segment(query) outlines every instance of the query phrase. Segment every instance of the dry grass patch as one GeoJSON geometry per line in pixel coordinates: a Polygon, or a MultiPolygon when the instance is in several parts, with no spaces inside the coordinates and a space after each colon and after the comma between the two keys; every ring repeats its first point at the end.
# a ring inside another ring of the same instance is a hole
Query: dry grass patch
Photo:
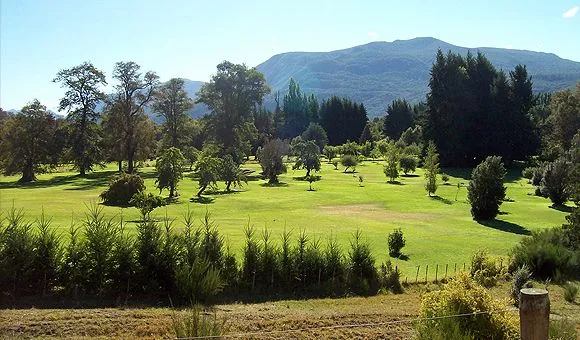
{"type": "Polygon", "coordinates": [[[386,209],[379,203],[370,203],[368,204],[333,205],[326,205],[318,206],[318,211],[326,215],[347,217],[352,218],[380,220],[415,221],[424,221],[433,220],[439,217],[435,214],[417,212],[411,213],[396,211],[390,211],[386,209]]]}

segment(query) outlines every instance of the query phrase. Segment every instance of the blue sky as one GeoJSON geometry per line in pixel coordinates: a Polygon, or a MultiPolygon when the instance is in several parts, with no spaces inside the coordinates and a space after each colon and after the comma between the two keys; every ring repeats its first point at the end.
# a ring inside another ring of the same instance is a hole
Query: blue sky
{"type": "Polygon", "coordinates": [[[90,61],[110,77],[115,62],[132,60],[141,65],[143,69],[156,71],[163,81],[175,76],[206,81],[215,70],[215,65],[224,60],[255,66],[275,54],[291,51],[327,51],[346,48],[374,41],[390,41],[425,36],[430,36],[464,47],[503,47],[556,53],[563,58],[580,61],[580,0],[472,1],[422,0],[389,1],[381,0],[372,1],[322,0],[265,1],[129,0],[87,0],[83,1],[47,0],[0,0],[0,106],[5,109],[18,109],[35,97],[53,110],[65,91],[51,81],[59,70],[90,61]]]}

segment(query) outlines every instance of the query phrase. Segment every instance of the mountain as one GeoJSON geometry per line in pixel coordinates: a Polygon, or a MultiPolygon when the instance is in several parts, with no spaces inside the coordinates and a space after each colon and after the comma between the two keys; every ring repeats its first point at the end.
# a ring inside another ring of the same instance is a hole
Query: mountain
{"type": "MultiPolygon", "coordinates": [[[[580,63],[560,58],[554,54],[521,50],[494,48],[467,48],[453,45],[434,38],[417,38],[408,40],[398,40],[391,42],[375,42],[346,49],[328,52],[290,52],[276,55],[256,67],[262,72],[273,91],[285,92],[291,77],[299,83],[303,91],[316,94],[320,100],[335,95],[344,96],[356,101],[364,103],[370,117],[383,115],[390,101],[399,98],[404,98],[410,101],[423,101],[428,91],[429,73],[438,49],[466,55],[470,51],[475,54],[479,51],[485,54],[497,69],[502,69],[507,72],[511,70],[518,64],[525,64],[533,80],[535,91],[553,91],[574,86],[580,79],[580,63]]],[[[266,101],[269,107],[273,106],[273,97],[269,96],[266,101]]]]}

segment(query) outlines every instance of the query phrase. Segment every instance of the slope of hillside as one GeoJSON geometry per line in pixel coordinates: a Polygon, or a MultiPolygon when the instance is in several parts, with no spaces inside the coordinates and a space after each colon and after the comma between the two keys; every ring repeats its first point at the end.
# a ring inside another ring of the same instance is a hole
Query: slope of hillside
{"type": "Polygon", "coordinates": [[[375,42],[342,50],[327,52],[293,52],[276,55],[256,67],[263,72],[271,89],[284,91],[291,77],[298,81],[304,91],[316,93],[321,100],[334,94],[347,97],[364,103],[370,116],[382,115],[390,101],[400,97],[413,101],[423,100],[428,89],[429,71],[438,49],[462,54],[483,52],[498,69],[511,70],[516,64],[525,64],[533,78],[535,91],[553,91],[572,86],[580,79],[580,63],[560,58],[553,54],[520,50],[493,48],[468,48],[456,46],[433,38],[417,38],[409,40],[399,40],[392,42],[375,42]]]}

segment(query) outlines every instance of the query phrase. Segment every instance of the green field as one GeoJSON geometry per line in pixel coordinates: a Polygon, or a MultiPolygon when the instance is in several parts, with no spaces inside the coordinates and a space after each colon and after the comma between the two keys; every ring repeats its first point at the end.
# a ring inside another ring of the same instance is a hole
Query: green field
{"type": "MultiPolygon", "coordinates": [[[[496,220],[484,225],[472,220],[466,198],[467,190],[464,186],[458,190],[457,183],[467,184],[470,171],[453,169],[446,170],[452,176],[449,185],[440,185],[435,198],[428,197],[424,189],[423,172],[419,169],[414,177],[400,177],[400,184],[387,184],[380,162],[366,161],[357,167],[356,175],[335,170],[333,165],[324,162],[320,174],[321,180],[313,184],[315,191],[308,191],[309,183],[299,179],[306,171],[291,171],[280,177],[282,184],[276,187],[268,186],[258,176],[260,166],[251,162],[242,166],[255,171],[247,185],[235,192],[209,194],[205,203],[189,202],[197,190],[197,182],[192,179],[193,173],[187,173],[180,185],[180,202],[153,211],[153,216],[161,219],[166,214],[175,220],[176,230],[181,228],[181,216],[190,208],[200,220],[207,209],[234,252],[241,253],[244,242],[244,227],[250,223],[260,231],[266,227],[277,239],[285,228],[293,231],[294,236],[304,229],[311,239],[318,238],[324,244],[330,235],[335,236],[347,251],[349,237],[359,228],[370,244],[378,262],[387,259],[387,234],[397,227],[402,228],[408,245],[402,251],[409,257],[407,261],[395,260],[403,272],[403,280],[406,275],[414,281],[416,265],[435,267],[449,265],[450,274],[455,263],[460,268],[476,249],[487,249],[491,254],[507,257],[511,248],[526,234],[532,231],[560,225],[565,222],[566,213],[552,208],[549,200],[532,195],[534,188],[514,172],[506,178],[508,201],[501,206],[501,213],[496,220]],[[365,181],[359,186],[358,175],[362,175],[365,181]]],[[[73,219],[81,223],[88,204],[99,202],[98,194],[103,191],[114,171],[112,167],[90,174],[88,178],[80,178],[70,171],[40,175],[35,183],[21,185],[16,183],[18,177],[0,177],[0,204],[3,211],[11,207],[23,208],[27,217],[34,220],[43,210],[64,235],[73,219]]],[[[132,232],[140,213],[134,208],[105,207],[104,212],[109,216],[118,218],[122,215],[128,229],[132,232]]],[[[156,193],[154,167],[145,167],[139,170],[145,178],[148,190],[156,193]]],[[[432,268],[429,276],[435,276],[432,268]]],[[[444,270],[440,268],[439,278],[444,270]]]]}

